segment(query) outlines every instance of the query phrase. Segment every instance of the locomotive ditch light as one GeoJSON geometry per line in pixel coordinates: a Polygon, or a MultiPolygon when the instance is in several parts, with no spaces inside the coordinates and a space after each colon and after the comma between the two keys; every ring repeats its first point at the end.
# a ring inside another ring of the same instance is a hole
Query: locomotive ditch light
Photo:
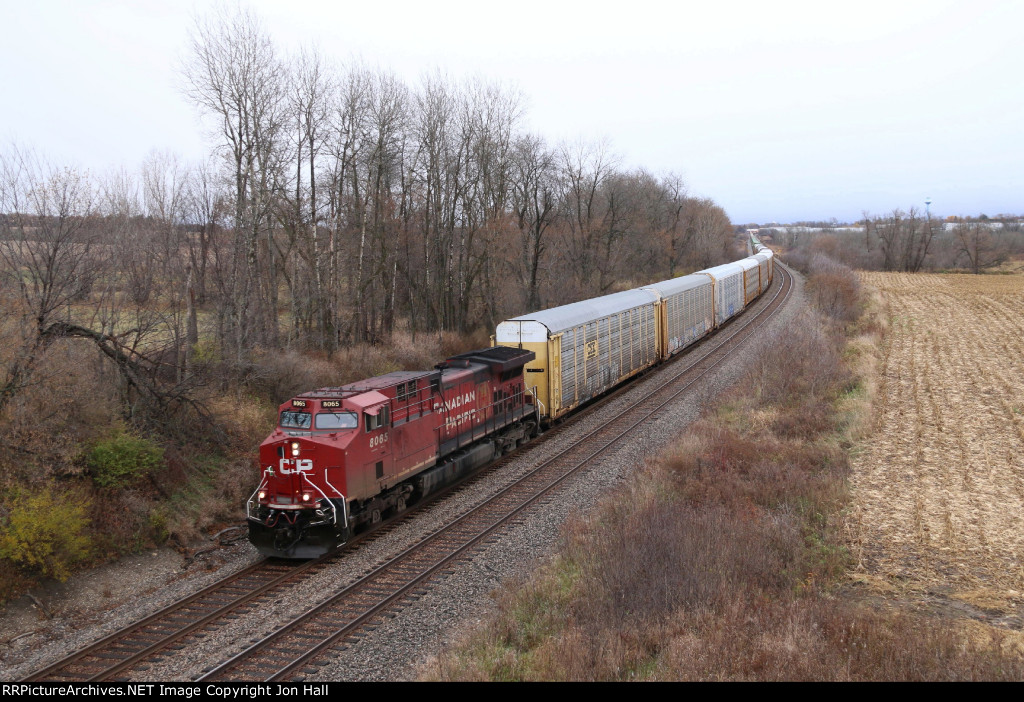
{"type": "Polygon", "coordinates": [[[299,443],[297,442],[292,442],[291,445],[291,450],[293,457],[297,457],[299,454],[299,443]]]}
{"type": "Polygon", "coordinates": [[[258,494],[258,498],[259,500],[263,500],[266,498],[266,494],[268,494],[264,491],[260,491],[258,494]]]}
{"type": "Polygon", "coordinates": [[[304,493],[303,492],[302,497],[303,502],[308,502],[310,498],[310,496],[308,493],[304,493]]]}

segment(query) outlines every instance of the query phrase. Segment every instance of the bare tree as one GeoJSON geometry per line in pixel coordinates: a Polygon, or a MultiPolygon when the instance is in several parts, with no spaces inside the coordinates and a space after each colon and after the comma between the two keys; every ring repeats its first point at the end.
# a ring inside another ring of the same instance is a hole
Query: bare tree
{"type": "Polygon", "coordinates": [[[96,196],[91,184],[82,172],[42,163],[34,154],[15,150],[0,157],[0,210],[5,214],[0,242],[0,259],[5,287],[13,289],[19,348],[9,361],[0,388],[0,409],[4,408],[28,382],[47,348],[62,335],[60,325],[68,319],[72,302],[89,293],[103,259],[94,251],[97,242],[93,220],[96,196]]]}
{"type": "MultiPolygon", "coordinates": [[[[372,339],[390,336],[394,323],[395,288],[397,281],[397,199],[395,195],[396,184],[402,182],[402,164],[406,146],[409,97],[407,87],[391,74],[381,73],[376,76],[369,100],[367,147],[363,153],[365,160],[357,170],[363,174],[364,205],[360,212],[360,239],[371,247],[369,275],[360,278],[357,290],[357,306],[361,311],[366,337],[372,339]]],[[[360,255],[366,255],[365,247],[361,245],[360,255]]]]}
{"type": "Polygon", "coordinates": [[[139,329],[149,326],[142,322],[143,318],[151,319],[151,326],[159,329],[170,338],[166,346],[166,365],[173,365],[176,382],[183,382],[188,371],[189,358],[198,336],[193,284],[195,278],[186,231],[191,173],[175,154],[152,152],[143,165],[141,175],[144,205],[160,284],[160,305],[155,308],[136,308],[139,329]]]}
{"type": "Polygon", "coordinates": [[[687,233],[684,218],[684,214],[687,198],[687,189],[680,175],[673,173],[669,173],[663,177],[662,182],[664,193],[664,203],[663,222],[664,238],[667,239],[668,277],[675,278],[686,253],[687,233]]]}
{"type": "Polygon", "coordinates": [[[696,270],[720,264],[730,260],[733,255],[731,248],[733,239],[731,223],[723,209],[708,198],[689,198],[686,203],[685,212],[687,231],[689,268],[696,270]]]}
{"type": "Polygon", "coordinates": [[[353,290],[359,287],[352,282],[362,274],[356,271],[362,266],[362,258],[353,256],[350,244],[357,217],[360,188],[356,166],[360,159],[368,138],[368,102],[373,80],[372,72],[361,66],[355,66],[347,71],[337,82],[337,89],[331,106],[328,143],[329,165],[326,173],[328,241],[327,286],[331,300],[332,318],[331,327],[336,330],[348,329],[348,336],[352,338],[352,319],[343,318],[342,311],[352,312],[353,290]],[[346,304],[341,304],[342,294],[346,304]],[[340,283],[347,280],[347,287],[340,283]]]}
{"type": "Polygon", "coordinates": [[[503,286],[503,272],[509,265],[504,253],[515,231],[510,212],[513,195],[512,183],[515,171],[514,144],[516,129],[522,114],[522,97],[517,91],[508,89],[497,83],[474,79],[465,86],[461,108],[461,138],[466,150],[466,177],[459,244],[459,264],[457,268],[457,326],[464,329],[473,324],[471,306],[479,298],[482,302],[484,316],[490,327],[498,321],[495,302],[503,286]]]}
{"type": "Polygon", "coordinates": [[[244,260],[235,266],[234,275],[241,280],[229,302],[234,335],[233,344],[239,357],[255,342],[277,343],[277,307],[278,260],[270,218],[284,154],[281,143],[285,124],[284,70],[266,30],[252,13],[242,9],[231,15],[223,8],[210,19],[197,20],[191,39],[191,58],[183,70],[186,94],[199,108],[217,119],[220,145],[230,160],[234,182],[234,228],[244,260]],[[266,243],[262,259],[259,250],[261,235],[266,243]]]}
{"type": "Polygon", "coordinates": [[[453,282],[457,257],[455,231],[465,167],[465,161],[458,137],[457,110],[459,98],[456,88],[443,76],[436,74],[426,77],[416,97],[416,118],[413,129],[417,152],[414,158],[417,196],[414,205],[420,213],[418,217],[422,250],[420,258],[421,274],[414,296],[423,306],[427,324],[436,329],[454,328],[453,282]]]}
{"type": "Polygon", "coordinates": [[[599,194],[601,186],[614,171],[616,160],[609,152],[609,144],[605,141],[590,144],[580,141],[573,144],[563,144],[559,151],[559,162],[561,173],[561,197],[566,233],[565,249],[570,261],[571,269],[581,290],[598,291],[604,289],[604,280],[598,281],[594,276],[596,269],[595,255],[600,249],[598,242],[599,228],[605,214],[599,194]]]}
{"type": "Polygon", "coordinates": [[[88,340],[109,360],[122,384],[123,412],[133,417],[140,399],[147,410],[146,417],[164,420],[184,406],[203,412],[192,396],[193,385],[171,375],[170,379],[163,377],[165,369],[178,367],[174,357],[168,362],[165,352],[177,345],[161,343],[173,332],[163,308],[168,299],[127,307],[119,293],[131,279],[124,267],[123,251],[148,242],[141,232],[137,184],[125,172],[115,173],[101,190],[81,171],[49,165],[32,154],[17,150],[0,156],[0,266],[0,289],[7,298],[6,358],[0,382],[0,410],[4,409],[33,379],[48,351],[57,343],[74,340],[88,340]]]}
{"type": "Polygon", "coordinates": [[[546,235],[556,217],[556,154],[547,147],[539,136],[527,135],[519,138],[515,147],[515,164],[516,170],[513,189],[513,205],[520,236],[520,278],[524,292],[524,301],[527,309],[539,309],[542,305],[539,290],[542,261],[547,248],[546,235]]]}
{"type": "Polygon", "coordinates": [[[916,272],[921,269],[928,254],[935,234],[933,225],[930,219],[922,219],[918,210],[912,207],[907,213],[897,209],[886,217],[874,220],[874,228],[878,236],[883,257],[884,270],[897,270],[907,272],[916,272]]]}
{"type": "Polygon", "coordinates": [[[958,257],[962,255],[967,259],[970,270],[975,274],[979,274],[982,270],[998,266],[1009,259],[1009,247],[996,236],[986,223],[966,221],[960,217],[954,228],[957,245],[957,253],[958,257]]]}
{"type": "Polygon", "coordinates": [[[293,148],[292,153],[294,172],[292,187],[287,190],[294,194],[287,198],[280,217],[288,236],[289,250],[296,250],[297,258],[285,255],[285,260],[292,259],[292,274],[285,268],[284,273],[289,288],[294,330],[308,337],[312,333],[315,346],[331,351],[336,348],[337,338],[334,328],[333,298],[327,293],[328,259],[325,255],[320,228],[324,217],[323,205],[318,197],[318,187],[322,178],[320,156],[327,151],[330,135],[330,111],[335,89],[334,79],[318,53],[304,49],[292,65],[289,74],[288,104],[292,119],[293,148]]]}
{"type": "Polygon", "coordinates": [[[205,163],[195,166],[190,172],[186,187],[185,204],[185,215],[190,268],[192,272],[196,303],[201,305],[206,304],[208,295],[207,280],[207,272],[210,262],[215,232],[223,229],[225,212],[229,205],[228,201],[229,197],[224,191],[213,159],[208,159],[205,163]]]}

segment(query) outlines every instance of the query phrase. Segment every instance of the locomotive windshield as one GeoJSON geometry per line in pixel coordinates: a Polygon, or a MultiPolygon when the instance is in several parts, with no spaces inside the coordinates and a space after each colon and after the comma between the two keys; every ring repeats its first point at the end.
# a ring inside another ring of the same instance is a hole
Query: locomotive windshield
{"type": "Polygon", "coordinates": [[[346,411],[341,412],[322,412],[317,414],[316,419],[316,429],[345,429],[358,427],[358,420],[357,416],[354,412],[346,411]]]}
{"type": "Polygon", "coordinates": [[[311,425],[311,416],[310,412],[292,411],[281,411],[280,420],[280,426],[286,428],[309,429],[311,425]]]}

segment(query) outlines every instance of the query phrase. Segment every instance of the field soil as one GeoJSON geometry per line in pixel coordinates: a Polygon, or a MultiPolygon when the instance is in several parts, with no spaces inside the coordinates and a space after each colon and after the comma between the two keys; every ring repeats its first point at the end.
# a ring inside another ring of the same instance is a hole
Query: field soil
{"type": "Polygon", "coordinates": [[[889,328],[881,356],[872,435],[853,458],[853,501],[848,523],[857,565],[856,578],[872,592],[946,614],[971,618],[1020,630],[1024,624],[1024,358],[1024,275],[980,275],[863,273],[863,282],[880,292],[889,328]]]}

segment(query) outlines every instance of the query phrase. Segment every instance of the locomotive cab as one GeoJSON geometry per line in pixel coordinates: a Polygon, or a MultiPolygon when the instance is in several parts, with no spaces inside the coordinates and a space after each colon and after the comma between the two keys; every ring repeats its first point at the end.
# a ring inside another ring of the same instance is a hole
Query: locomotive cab
{"type": "Polygon", "coordinates": [[[436,458],[435,424],[424,419],[432,416],[429,401],[432,385],[422,379],[423,373],[396,373],[340,388],[326,388],[299,396],[279,407],[278,426],[260,446],[260,484],[246,506],[251,541],[263,555],[303,558],[317,557],[346,541],[360,525],[378,522],[386,512],[404,510],[411,497],[414,486],[401,484],[405,473],[431,465],[436,458]]]}
{"type": "Polygon", "coordinates": [[[261,482],[247,504],[250,539],[261,553],[302,558],[315,557],[324,553],[345,537],[349,525],[344,468],[346,449],[358,434],[359,418],[358,411],[339,398],[308,398],[298,397],[280,407],[278,426],[259,447],[261,482]]]}

